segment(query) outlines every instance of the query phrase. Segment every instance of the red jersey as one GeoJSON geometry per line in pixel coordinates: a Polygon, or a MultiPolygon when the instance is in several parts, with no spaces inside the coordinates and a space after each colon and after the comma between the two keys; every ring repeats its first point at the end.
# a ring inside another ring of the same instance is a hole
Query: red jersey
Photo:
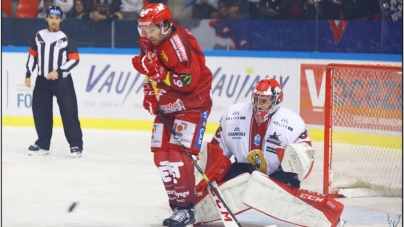
{"type": "Polygon", "coordinates": [[[139,37],[139,42],[141,45],[142,56],[149,51],[155,52],[162,64],[170,71],[169,78],[164,79],[164,82],[157,83],[151,82],[156,91],[156,96],[160,106],[165,113],[172,113],[185,110],[210,111],[212,104],[212,100],[210,95],[212,80],[212,73],[206,65],[205,57],[197,41],[193,35],[185,29],[176,23],[172,21],[172,32],[158,45],[154,45],[145,37],[139,37]]]}

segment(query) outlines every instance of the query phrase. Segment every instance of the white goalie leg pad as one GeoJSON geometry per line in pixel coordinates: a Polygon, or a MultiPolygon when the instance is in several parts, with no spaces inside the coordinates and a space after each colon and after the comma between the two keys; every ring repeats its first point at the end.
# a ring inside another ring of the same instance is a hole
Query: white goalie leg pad
{"type": "Polygon", "coordinates": [[[309,145],[305,143],[298,144],[289,144],[284,151],[284,155],[278,155],[283,171],[288,172],[292,172],[298,174],[299,181],[302,181],[309,173],[311,169],[312,165],[314,161],[314,156],[315,152],[314,148],[309,145]]]}
{"type": "MultiPolygon", "coordinates": [[[[225,200],[226,204],[233,214],[236,215],[251,208],[242,203],[241,199],[245,189],[246,189],[250,175],[249,173],[245,173],[225,182],[218,187],[220,191],[223,199],[225,200]]],[[[195,205],[195,215],[197,224],[202,224],[211,222],[216,221],[222,219],[216,207],[217,205],[215,201],[213,201],[211,196],[207,194],[204,198],[195,205]]]]}
{"type": "Polygon", "coordinates": [[[343,205],[333,199],[320,194],[287,186],[272,180],[265,175],[255,170],[251,175],[246,189],[242,199],[245,204],[261,212],[280,220],[291,223],[303,226],[316,227],[325,227],[336,226],[336,225],[343,210],[343,205]],[[318,209],[311,205],[309,203],[314,204],[318,209]]]}

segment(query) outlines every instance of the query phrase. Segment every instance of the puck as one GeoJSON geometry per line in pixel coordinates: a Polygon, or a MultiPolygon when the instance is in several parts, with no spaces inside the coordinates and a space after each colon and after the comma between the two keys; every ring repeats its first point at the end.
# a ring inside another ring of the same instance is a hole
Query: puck
{"type": "Polygon", "coordinates": [[[70,206],[68,210],[68,212],[73,212],[73,211],[75,208],[77,204],[77,202],[73,202],[70,206]]]}

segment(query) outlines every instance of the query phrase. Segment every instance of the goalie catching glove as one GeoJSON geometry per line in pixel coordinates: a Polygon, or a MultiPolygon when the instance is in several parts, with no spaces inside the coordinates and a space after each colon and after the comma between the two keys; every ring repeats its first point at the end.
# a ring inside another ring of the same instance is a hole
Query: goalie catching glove
{"type": "Polygon", "coordinates": [[[162,82],[166,77],[169,72],[166,68],[160,61],[157,57],[155,53],[148,51],[147,55],[142,56],[142,55],[135,56],[132,60],[132,64],[135,69],[140,73],[146,75],[152,80],[158,82],[162,82]]]}

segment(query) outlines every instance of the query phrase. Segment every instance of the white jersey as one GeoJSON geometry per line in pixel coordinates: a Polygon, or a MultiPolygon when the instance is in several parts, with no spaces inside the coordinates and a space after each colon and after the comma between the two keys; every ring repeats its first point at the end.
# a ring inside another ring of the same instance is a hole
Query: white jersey
{"type": "Polygon", "coordinates": [[[258,170],[269,175],[276,171],[279,167],[280,163],[276,152],[276,148],[284,148],[291,143],[296,143],[305,142],[311,145],[311,141],[304,122],[300,116],[289,109],[281,106],[269,119],[260,125],[256,123],[253,113],[253,104],[249,102],[247,103],[240,103],[231,105],[225,112],[220,121],[220,126],[215,134],[214,139],[218,141],[220,146],[223,150],[225,156],[230,158],[233,154],[238,163],[251,163],[258,170]]]}

